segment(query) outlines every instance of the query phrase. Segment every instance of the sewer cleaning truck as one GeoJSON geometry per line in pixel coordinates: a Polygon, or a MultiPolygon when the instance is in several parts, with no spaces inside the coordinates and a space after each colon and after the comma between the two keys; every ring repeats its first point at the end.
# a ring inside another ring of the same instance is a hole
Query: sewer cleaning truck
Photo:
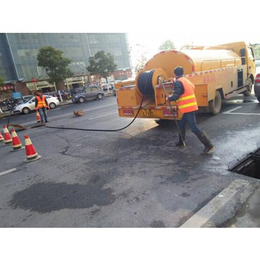
{"type": "Polygon", "coordinates": [[[244,42],[236,42],[208,47],[203,46],[195,47],[191,47],[180,51],[174,50],[162,51],[151,58],[145,65],[143,70],[139,71],[135,80],[115,84],[119,116],[123,117],[154,118],[160,121],[177,119],[180,120],[182,116],[180,111],[175,112],[171,109],[175,102],[167,103],[166,96],[171,95],[174,91],[173,80],[174,82],[173,73],[175,67],[182,66],[184,70],[184,76],[190,80],[195,86],[195,93],[200,112],[209,112],[216,115],[221,111],[222,101],[230,98],[238,94],[242,94],[246,96],[250,95],[255,76],[255,66],[253,49],[244,42]]]}

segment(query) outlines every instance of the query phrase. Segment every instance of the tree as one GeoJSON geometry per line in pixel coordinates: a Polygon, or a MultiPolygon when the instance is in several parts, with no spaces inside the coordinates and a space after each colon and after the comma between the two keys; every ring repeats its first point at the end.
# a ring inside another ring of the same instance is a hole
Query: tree
{"type": "Polygon", "coordinates": [[[159,48],[160,51],[168,50],[172,50],[176,48],[175,47],[174,43],[170,40],[167,40],[161,44],[159,48]]]}
{"type": "MultiPolygon", "coordinates": [[[[1,76],[0,79],[0,87],[4,85],[4,80],[1,76]]],[[[1,87],[0,89],[0,94],[1,92],[1,87]]]]}
{"type": "Polygon", "coordinates": [[[90,57],[89,60],[90,65],[87,68],[91,75],[99,75],[107,80],[107,79],[111,74],[113,72],[116,70],[117,66],[114,61],[114,57],[110,53],[106,53],[103,51],[98,51],[95,55],[90,57]]]}
{"type": "Polygon", "coordinates": [[[137,65],[135,67],[135,72],[138,73],[139,71],[139,70],[143,69],[145,65],[147,62],[147,58],[146,56],[142,54],[141,56],[137,61],[137,65]]]}
{"type": "Polygon", "coordinates": [[[71,77],[73,74],[68,67],[68,66],[71,62],[71,60],[62,56],[63,52],[54,48],[51,46],[43,46],[39,51],[38,56],[37,54],[38,65],[44,68],[49,78],[49,82],[55,82],[58,87],[58,82],[63,82],[64,78],[71,77]]]}

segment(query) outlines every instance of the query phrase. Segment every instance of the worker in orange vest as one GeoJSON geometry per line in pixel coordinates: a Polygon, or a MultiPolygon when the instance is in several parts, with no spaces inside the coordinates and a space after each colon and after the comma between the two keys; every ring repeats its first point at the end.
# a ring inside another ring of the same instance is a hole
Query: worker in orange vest
{"type": "Polygon", "coordinates": [[[179,135],[179,140],[176,144],[176,146],[181,147],[185,146],[183,142],[185,139],[186,127],[187,122],[191,130],[198,138],[202,143],[205,147],[202,154],[207,154],[214,149],[214,147],[207,136],[206,136],[205,132],[201,130],[198,126],[196,122],[195,111],[197,111],[198,107],[194,91],[195,87],[188,79],[183,76],[184,72],[183,68],[180,66],[174,69],[174,75],[176,79],[174,83],[174,94],[168,98],[165,98],[169,101],[176,101],[177,106],[183,115],[182,119],[178,123],[182,135],[182,139],[179,135]]]}
{"type": "Polygon", "coordinates": [[[46,99],[45,95],[42,95],[41,91],[39,90],[36,91],[35,100],[35,110],[40,112],[39,113],[41,118],[41,122],[44,123],[45,123],[49,122],[47,118],[47,109],[49,110],[50,108],[46,99]]]}

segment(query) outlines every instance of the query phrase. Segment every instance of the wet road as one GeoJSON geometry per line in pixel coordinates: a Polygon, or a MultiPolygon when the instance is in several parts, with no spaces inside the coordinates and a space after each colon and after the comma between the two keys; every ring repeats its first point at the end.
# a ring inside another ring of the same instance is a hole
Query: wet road
{"type": "MultiPolygon", "coordinates": [[[[234,217],[258,184],[258,180],[230,172],[228,167],[256,148],[259,143],[260,107],[253,95],[245,100],[242,95],[224,103],[222,111],[218,116],[198,115],[197,120],[200,127],[206,131],[215,146],[215,152],[209,156],[201,156],[200,152],[203,148],[197,138],[188,130],[187,137],[187,148],[179,149],[174,146],[178,136],[177,129],[174,124],[162,127],[149,119],[138,119],[126,130],[114,133],[74,131],[51,129],[45,127],[18,132],[20,139],[24,142],[23,136],[28,133],[34,146],[42,158],[36,162],[24,163],[25,151],[10,152],[11,147],[0,145],[0,227],[152,227],[221,226],[234,217]]],[[[97,129],[116,129],[127,125],[132,119],[118,117],[115,97],[108,97],[103,100],[90,102],[79,105],[70,105],[49,111],[50,126],[61,126],[97,129]],[[77,109],[83,109],[84,117],[73,117],[73,111],[77,109]]],[[[35,122],[35,114],[12,117],[14,123],[28,125],[35,122]]],[[[7,120],[0,120],[3,125],[7,120]]]]}

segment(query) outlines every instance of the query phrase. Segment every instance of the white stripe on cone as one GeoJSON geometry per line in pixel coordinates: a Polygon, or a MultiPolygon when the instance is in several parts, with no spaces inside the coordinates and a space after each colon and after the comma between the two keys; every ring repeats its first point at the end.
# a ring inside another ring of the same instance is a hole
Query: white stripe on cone
{"type": "Polygon", "coordinates": [[[17,148],[23,147],[22,146],[21,142],[18,136],[17,135],[16,131],[15,131],[13,128],[11,132],[12,134],[12,143],[13,141],[12,145],[14,149],[17,148]],[[15,141],[17,144],[14,144],[15,141]]]}

